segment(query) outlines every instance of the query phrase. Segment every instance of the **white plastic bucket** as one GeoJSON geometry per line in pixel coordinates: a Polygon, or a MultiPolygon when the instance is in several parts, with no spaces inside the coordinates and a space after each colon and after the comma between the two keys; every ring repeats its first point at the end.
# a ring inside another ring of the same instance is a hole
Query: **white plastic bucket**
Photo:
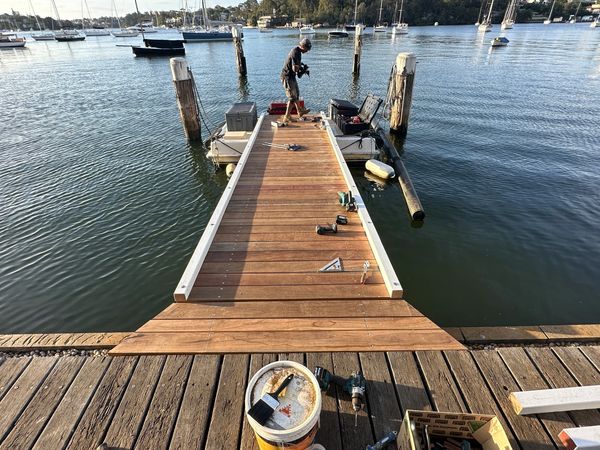
{"type": "Polygon", "coordinates": [[[318,428],[321,409],[321,392],[317,381],[311,371],[301,364],[290,361],[279,361],[267,365],[260,369],[252,378],[248,384],[245,396],[245,406],[246,416],[254,432],[259,446],[261,450],[272,450],[283,448],[290,450],[301,450],[308,449],[312,444],[318,428]],[[280,405],[267,422],[262,426],[247,414],[248,410],[265,394],[276,390],[281,381],[292,372],[295,376],[279,399],[280,405]]]}

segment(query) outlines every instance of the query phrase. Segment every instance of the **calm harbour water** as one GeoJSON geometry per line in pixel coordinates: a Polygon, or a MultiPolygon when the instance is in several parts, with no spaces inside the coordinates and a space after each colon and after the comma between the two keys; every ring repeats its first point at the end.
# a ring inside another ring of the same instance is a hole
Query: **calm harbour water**
{"type": "MultiPolygon", "coordinates": [[[[362,57],[362,73],[356,82],[351,78],[352,39],[328,40],[326,34],[316,34],[312,51],[303,58],[311,67],[311,78],[300,80],[301,92],[312,110],[324,109],[331,97],[361,101],[368,92],[384,96],[391,66],[398,51],[413,51],[418,59],[411,123],[402,156],[428,215],[423,228],[411,228],[397,182],[381,187],[363,178],[361,169],[354,172],[409,301],[441,325],[508,325],[550,323],[595,323],[600,321],[600,139],[598,119],[600,115],[600,31],[583,24],[548,25],[518,25],[507,33],[509,47],[491,50],[488,41],[497,34],[498,26],[483,39],[473,26],[412,28],[406,37],[366,36],[362,57]]],[[[71,44],[29,41],[26,50],[0,50],[0,312],[0,333],[133,330],[171,303],[173,290],[228,180],[205,159],[202,149],[186,143],[178,116],[167,59],[134,59],[130,49],[122,47],[111,37],[101,37],[71,44]]],[[[263,111],[270,100],[284,97],[278,78],[281,63],[299,36],[280,30],[268,35],[247,29],[244,45],[249,71],[247,84],[238,80],[231,43],[188,44],[186,57],[196,77],[208,123],[218,123],[232,102],[250,99],[263,111]]]]}

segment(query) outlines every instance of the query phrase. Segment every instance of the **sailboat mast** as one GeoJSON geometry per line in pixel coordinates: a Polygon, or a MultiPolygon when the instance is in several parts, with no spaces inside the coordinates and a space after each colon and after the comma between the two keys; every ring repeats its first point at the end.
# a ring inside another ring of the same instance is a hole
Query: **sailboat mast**
{"type": "Polygon", "coordinates": [[[353,24],[356,25],[357,16],[357,12],[358,0],[355,0],[354,18],[353,24]]]}
{"type": "Polygon", "coordinates": [[[395,4],[394,15],[393,13],[392,21],[395,21],[396,17],[397,10],[398,4],[398,0],[396,0],[395,4]]]}
{"type": "Polygon", "coordinates": [[[379,26],[381,23],[382,14],[383,4],[383,0],[381,0],[380,5],[379,11],[378,24],[379,26]]]}
{"type": "Polygon", "coordinates": [[[403,10],[403,6],[404,0],[401,0],[401,2],[399,14],[398,24],[404,23],[402,22],[403,10]]]}
{"type": "Polygon", "coordinates": [[[34,8],[31,0],[29,0],[29,3],[35,19],[38,26],[39,31],[42,31],[42,29],[39,21],[34,8]]]}
{"type": "Polygon", "coordinates": [[[556,0],[554,0],[551,7],[550,14],[549,12],[548,20],[551,21],[551,19],[552,15],[556,0]]]}
{"type": "Polygon", "coordinates": [[[491,24],[491,16],[493,8],[494,2],[494,0],[492,0],[490,4],[490,8],[487,16],[486,21],[487,24],[491,24]]]}

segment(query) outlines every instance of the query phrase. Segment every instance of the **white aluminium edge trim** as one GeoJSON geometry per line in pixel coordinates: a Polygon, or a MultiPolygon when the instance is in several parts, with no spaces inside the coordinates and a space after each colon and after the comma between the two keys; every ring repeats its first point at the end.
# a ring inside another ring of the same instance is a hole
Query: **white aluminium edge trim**
{"type": "Polygon", "coordinates": [[[358,214],[364,228],[373,253],[378,264],[385,283],[386,287],[391,298],[402,298],[403,294],[403,290],[393,267],[370,216],[352,176],[325,114],[321,112],[322,119],[325,123],[328,135],[345,180],[355,199],[358,210],[358,214]]]}
{"type": "Polygon", "coordinates": [[[250,154],[252,148],[256,140],[266,113],[263,113],[258,120],[253,132],[249,139],[237,164],[236,168],[223,193],[187,265],[174,293],[174,301],[182,302],[187,300],[192,290],[193,286],[221,222],[222,218],[243,171],[243,168],[250,154]]]}

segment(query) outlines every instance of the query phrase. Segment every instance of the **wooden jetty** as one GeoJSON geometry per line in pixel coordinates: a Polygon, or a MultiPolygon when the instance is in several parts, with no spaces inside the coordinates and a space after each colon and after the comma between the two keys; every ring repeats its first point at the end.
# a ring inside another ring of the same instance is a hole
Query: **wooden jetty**
{"type": "Polygon", "coordinates": [[[562,448],[557,436],[563,428],[600,424],[600,412],[593,410],[517,417],[507,397],[511,391],[600,384],[600,345],[574,347],[508,347],[490,350],[394,352],[193,355],[155,355],[118,357],[88,356],[0,358],[0,449],[93,449],[105,442],[109,449],[257,449],[252,432],[243,414],[243,396],[249,377],[265,364],[279,359],[294,360],[313,368],[318,364],[344,377],[360,366],[367,379],[367,408],[359,414],[356,428],[350,398],[339,391],[324,396],[320,430],[316,440],[330,450],[362,450],[389,431],[398,430],[405,410],[413,409],[497,414],[514,449],[547,449],[562,448]]]}
{"type": "Polygon", "coordinates": [[[272,123],[281,117],[262,115],[175,291],[175,303],[139,329],[111,351],[112,355],[282,352],[381,351],[461,349],[462,345],[402,299],[402,288],[330,128],[324,122],[295,122],[285,127],[273,127],[272,123]],[[335,222],[336,214],[347,214],[350,223],[338,226],[338,233],[321,235],[315,232],[316,225],[335,222]],[[346,212],[338,202],[338,191],[353,191],[359,212],[346,212]],[[341,258],[344,272],[318,272],[322,267],[335,258],[341,258]],[[361,283],[365,261],[370,263],[365,283],[361,283]],[[300,150],[290,151],[284,147],[289,144],[300,144],[300,150]]]}

